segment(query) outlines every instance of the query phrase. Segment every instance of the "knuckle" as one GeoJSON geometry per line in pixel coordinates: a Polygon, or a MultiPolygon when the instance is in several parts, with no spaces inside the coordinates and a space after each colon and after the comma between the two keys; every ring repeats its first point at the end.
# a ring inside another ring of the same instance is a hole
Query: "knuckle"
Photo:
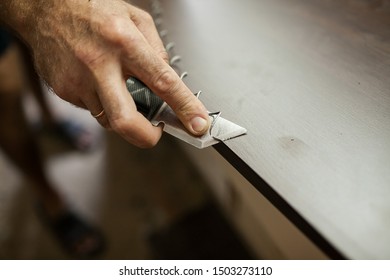
{"type": "Polygon", "coordinates": [[[110,120],[110,125],[113,130],[114,131],[121,135],[126,135],[127,132],[129,128],[129,124],[131,124],[131,118],[119,117],[112,120],[110,120]]]}
{"type": "Polygon", "coordinates": [[[152,86],[160,92],[163,96],[171,94],[176,88],[177,86],[177,78],[169,70],[165,70],[156,74],[154,78],[152,80],[152,86]]]}
{"type": "Polygon", "coordinates": [[[152,24],[154,22],[152,16],[148,13],[146,11],[140,10],[140,11],[139,15],[141,20],[147,23],[152,24]]]}
{"type": "Polygon", "coordinates": [[[101,29],[103,35],[108,35],[106,36],[112,35],[115,37],[119,35],[122,31],[123,27],[123,22],[122,18],[118,17],[111,16],[100,25],[100,29],[101,29]]]}
{"type": "Polygon", "coordinates": [[[135,49],[140,44],[141,40],[137,34],[130,32],[124,20],[120,18],[111,17],[106,23],[101,23],[97,29],[97,39],[89,40],[90,41],[85,40],[74,47],[75,56],[80,63],[87,66],[88,69],[93,70],[119,54],[122,52],[136,53],[128,51],[130,48],[135,49]]]}
{"type": "Polygon", "coordinates": [[[91,45],[87,45],[81,46],[81,44],[77,45],[74,50],[77,61],[88,68],[88,69],[92,70],[104,62],[106,56],[103,51],[91,45]]]}
{"type": "Polygon", "coordinates": [[[150,25],[151,24],[155,24],[151,15],[145,11],[141,9],[137,9],[135,13],[131,16],[131,20],[133,21],[135,25],[145,24],[145,23],[150,25]]]}
{"type": "Polygon", "coordinates": [[[102,29],[102,34],[109,42],[110,43],[119,46],[125,46],[129,40],[134,40],[134,36],[129,32],[127,27],[126,24],[122,18],[112,17],[107,21],[109,22],[105,23],[103,28],[102,29]]]}
{"type": "Polygon", "coordinates": [[[122,49],[137,43],[140,39],[135,33],[130,31],[128,24],[128,19],[121,17],[111,16],[104,21],[98,24],[96,31],[101,38],[103,43],[104,41],[109,47],[113,46],[118,49],[122,49]]]}
{"type": "Polygon", "coordinates": [[[134,145],[140,148],[147,149],[152,148],[158,143],[158,139],[153,138],[152,136],[148,134],[138,135],[129,135],[129,131],[132,131],[132,124],[134,121],[132,118],[128,117],[119,117],[109,122],[109,126],[112,130],[120,135],[125,139],[134,145]]]}

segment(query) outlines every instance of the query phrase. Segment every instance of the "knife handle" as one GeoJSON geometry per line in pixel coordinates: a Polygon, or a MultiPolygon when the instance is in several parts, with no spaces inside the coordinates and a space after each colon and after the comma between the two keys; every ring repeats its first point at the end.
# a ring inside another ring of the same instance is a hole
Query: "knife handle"
{"type": "Polygon", "coordinates": [[[126,86],[132,97],[135,102],[138,111],[144,115],[150,121],[155,115],[164,102],[161,98],[156,95],[143,83],[139,80],[131,76],[126,82],[126,86]]]}

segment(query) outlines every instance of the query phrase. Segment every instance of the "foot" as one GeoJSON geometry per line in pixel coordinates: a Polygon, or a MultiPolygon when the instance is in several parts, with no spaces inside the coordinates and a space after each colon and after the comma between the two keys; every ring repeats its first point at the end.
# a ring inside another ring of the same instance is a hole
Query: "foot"
{"type": "Polygon", "coordinates": [[[62,140],[66,143],[80,151],[85,152],[91,149],[93,145],[93,138],[91,133],[81,125],[71,120],[65,119],[60,120],[56,120],[49,123],[45,123],[42,127],[42,129],[48,132],[62,140]]]}
{"type": "Polygon", "coordinates": [[[100,231],[86,222],[76,214],[68,210],[64,210],[60,213],[55,215],[50,214],[41,207],[39,207],[40,215],[43,221],[50,229],[55,238],[59,241],[63,248],[73,257],[79,259],[84,259],[93,258],[103,251],[104,247],[104,239],[100,231]]]}

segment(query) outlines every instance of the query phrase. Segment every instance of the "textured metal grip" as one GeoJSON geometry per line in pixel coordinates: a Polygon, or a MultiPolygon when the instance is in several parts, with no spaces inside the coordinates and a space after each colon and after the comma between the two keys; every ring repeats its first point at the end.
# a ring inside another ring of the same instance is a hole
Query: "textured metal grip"
{"type": "Polygon", "coordinates": [[[161,106],[165,102],[161,98],[156,95],[142,82],[135,78],[131,77],[126,82],[127,88],[135,102],[137,107],[137,110],[144,115],[147,119],[151,120],[161,106]]]}

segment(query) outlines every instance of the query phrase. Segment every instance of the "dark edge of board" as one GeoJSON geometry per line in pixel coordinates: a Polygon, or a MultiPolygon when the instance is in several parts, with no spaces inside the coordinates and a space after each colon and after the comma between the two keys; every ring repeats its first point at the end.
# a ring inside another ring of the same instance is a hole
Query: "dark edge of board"
{"type": "Polygon", "coordinates": [[[346,259],[346,257],[340,252],[296,211],[290,204],[286,201],[266,182],[236,154],[227,146],[222,142],[213,146],[218,153],[223,157],[243,176],[265,197],[279,210],[311,240],[327,255],[332,259],[338,259],[336,260],[346,259]]]}

